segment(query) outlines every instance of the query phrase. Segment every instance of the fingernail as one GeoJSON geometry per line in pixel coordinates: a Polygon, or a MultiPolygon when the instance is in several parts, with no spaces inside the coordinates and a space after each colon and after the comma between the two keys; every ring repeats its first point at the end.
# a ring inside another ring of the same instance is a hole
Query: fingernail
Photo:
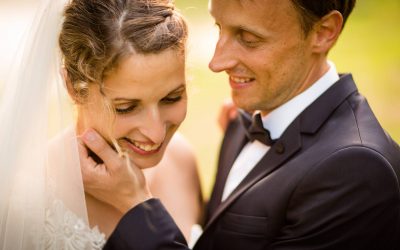
{"type": "Polygon", "coordinates": [[[84,136],[85,140],[89,142],[93,142],[96,138],[96,134],[94,133],[95,132],[90,130],[86,132],[84,136]]]}

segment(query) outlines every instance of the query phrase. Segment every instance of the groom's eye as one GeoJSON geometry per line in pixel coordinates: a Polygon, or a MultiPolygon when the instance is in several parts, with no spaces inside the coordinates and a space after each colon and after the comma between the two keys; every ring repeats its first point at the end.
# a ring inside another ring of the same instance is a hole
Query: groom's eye
{"type": "Polygon", "coordinates": [[[238,33],[239,40],[241,43],[248,47],[255,47],[261,43],[259,42],[263,41],[257,36],[249,32],[242,30],[238,33]]]}

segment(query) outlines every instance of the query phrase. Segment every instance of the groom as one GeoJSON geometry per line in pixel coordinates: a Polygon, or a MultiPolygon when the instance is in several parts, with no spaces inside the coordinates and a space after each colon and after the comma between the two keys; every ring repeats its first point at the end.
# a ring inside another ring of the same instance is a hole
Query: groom
{"type": "MultiPolygon", "coordinates": [[[[351,74],[338,75],[334,64],[327,61],[327,54],[337,41],[346,20],[353,8],[356,0],[210,0],[210,11],[220,29],[220,33],[214,56],[209,66],[215,72],[225,71],[228,75],[234,103],[241,108],[240,116],[231,122],[227,128],[220,155],[216,182],[208,205],[204,231],[194,248],[203,250],[268,249],[333,249],[337,250],[400,249],[400,193],[399,189],[400,169],[400,148],[382,129],[364,97],[360,95],[351,74]]],[[[102,174],[83,166],[86,190],[102,200],[106,200],[126,213],[109,239],[104,249],[187,249],[186,244],[181,234],[159,200],[150,198],[139,170],[129,175],[102,174]]],[[[117,173],[126,167],[118,162],[118,158],[98,135],[94,140],[84,142],[103,159],[111,173],[117,173]]]]}

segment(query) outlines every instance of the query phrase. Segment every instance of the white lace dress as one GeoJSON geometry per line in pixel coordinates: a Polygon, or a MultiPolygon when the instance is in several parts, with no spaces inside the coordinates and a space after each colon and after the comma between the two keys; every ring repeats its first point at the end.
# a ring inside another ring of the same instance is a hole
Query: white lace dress
{"type": "Polygon", "coordinates": [[[101,250],[106,241],[105,235],[99,231],[97,227],[90,229],[86,223],[72,212],[65,207],[62,201],[55,199],[53,203],[46,212],[45,229],[45,249],[52,250],[60,249],[61,250],[101,250]]]}
{"type": "Polygon", "coordinates": [[[46,250],[95,250],[102,249],[106,241],[105,235],[99,231],[98,227],[90,228],[88,224],[87,211],[82,180],[80,171],[76,140],[76,135],[73,127],[70,127],[51,140],[49,144],[49,151],[46,184],[48,197],[45,212],[45,220],[43,245],[46,250]]]}

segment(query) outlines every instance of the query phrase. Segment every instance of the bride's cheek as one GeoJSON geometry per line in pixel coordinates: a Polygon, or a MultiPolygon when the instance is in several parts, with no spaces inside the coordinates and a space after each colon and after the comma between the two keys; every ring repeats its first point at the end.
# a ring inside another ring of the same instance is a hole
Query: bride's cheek
{"type": "Polygon", "coordinates": [[[130,132],[136,127],[136,122],[135,117],[131,116],[126,116],[116,115],[115,119],[113,122],[113,137],[116,138],[129,137],[130,132]]]}
{"type": "Polygon", "coordinates": [[[168,117],[170,122],[175,125],[179,125],[185,120],[187,112],[187,104],[186,100],[182,100],[174,105],[168,109],[168,117]]]}

